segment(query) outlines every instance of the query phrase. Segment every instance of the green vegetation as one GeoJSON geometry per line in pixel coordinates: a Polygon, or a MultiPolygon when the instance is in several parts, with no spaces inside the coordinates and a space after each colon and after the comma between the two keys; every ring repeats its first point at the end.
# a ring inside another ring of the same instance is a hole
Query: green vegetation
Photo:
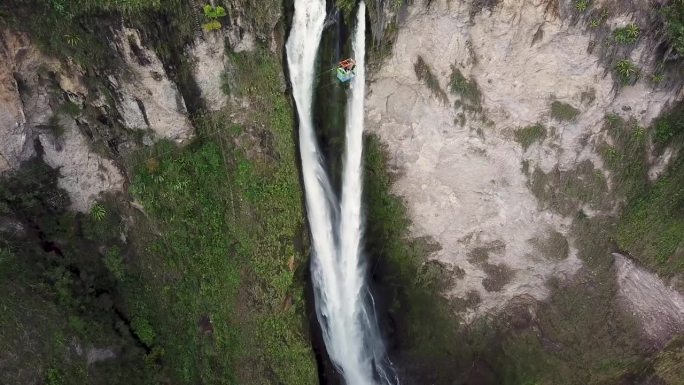
{"type": "Polygon", "coordinates": [[[482,265],[484,271],[487,276],[482,280],[482,284],[485,290],[491,292],[496,292],[501,291],[506,284],[510,282],[514,275],[514,271],[504,264],[494,264],[486,263],[482,265]]]}
{"type": "Polygon", "coordinates": [[[580,100],[582,104],[588,105],[593,103],[595,101],[596,97],[596,89],[593,87],[581,92],[580,96],[580,100]]]}
{"type": "Polygon", "coordinates": [[[626,208],[618,223],[615,234],[618,245],[647,266],[664,276],[668,276],[684,271],[684,214],[684,157],[680,156],[675,159],[663,175],[653,184],[648,181],[648,149],[647,142],[650,135],[659,152],[668,145],[679,145],[684,131],[684,109],[681,103],[671,110],[661,115],[649,130],[638,127],[634,121],[625,121],[615,116],[607,116],[605,126],[613,142],[612,146],[604,146],[603,157],[606,164],[614,174],[617,195],[627,200],[626,208]]]}
{"type": "Polygon", "coordinates": [[[595,28],[599,26],[607,20],[609,14],[607,9],[603,8],[598,15],[590,20],[590,27],[595,28]]]}
{"type": "MultiPolygon", "coordinates": [[[[575,282],[555,292],[548,301],[533,311],[538,317],[532,321],[533,326],[509,330],[502,340],[502,354],[496,356],[506,379],[503,383],[520,384],[552,383],[557,384],[593,384],[616,383],[622,378],[655,379],[673,385],[679,383],[669,371],[681,370],[674,360],[676,349],[661,353],[655,361],[649,361],[641,347],[639,333],[634,320],[620,309],[615,301],[615,283],[610,254],[617,246],[665,276],[682,271],[682,247],[684,234],[683,189],[684,162],[680,159],[652,186],[646,177],[648,166],[646,153],[649,135],[655,135],[655,131],[639,127],[635,121],[625,121],[615,116],[607,116],[604,130],[609,134],[611,146],[605,145],[602,150],[605,164],[612,171],[610,188],[603,174],[595,169],[591,161],[583,161],[573,170],[554,170],[548,174],[536,169],[530,172],[530,188],[543,206],[567,216],[574,216],[571,232],[580,257],[590,272],[580,273],[575,282]],[[618,218],[600,214],[613,212],[615,203],[626,201],[626,212],[618,218]],[[600,212],[589,217],[583,211],[588,206],[600,212]]],[[[533,240],[533,244],[551,258],[566,258],[569,250],[567,239],[557,232],[546,239],[533,240]]],[[[660,117],[669,124],[678,120],[679,116],[676,110],[660,117]]],[[[676,135],[662,146],[679,143],[676,135]]],[[[558,283],[551,281],[548,285],[558,289],[558,283]]]]}
{"type": "Polygon", "coordinates": [[[422,56],[418,56],[414,65],[414,70],[417,77],[419,81],[423,81],[434,96],[436,97],[444,104],[448,103],[448,98],[446,94],[440,85],[438,80],[431,70],[428,64],[424,60],[422,56]]]}
{"type": "Polygon", "coordinates": [[[514,133],[516,141],[522,145],[523,150],[527,150],[527,148],[536,142],[542,141],[546,138],[547,134],[546,128],[541,123],[537,123],[537,124],[519,129],[514,133]]]}
{"type": "Polygon", "coordinates": [[[651,75],[651,80],[653,84],[657,86],[661,84],[664,80],[664,74],[660,72],[656,72],[651,75]]]}
{"type": "Polygon", "coordinates": [[[626,121],[615,115],[606,115],[604,127],[612,139],[612,145],[604,144],[600,150],[605,164],[614,174],[612,178],[616,183],[613,189],[618,195],[625,196],[637,195],[644,189],[648,182],[646,174],[648,170],[647,155],[647,141],[646,130],[638,125],[634,120],[626,121]]]}
{"type": "Polygon", "coordinates": [[[315,381],[315,367],[308,342],[302,331],[304,320],[302,277],[298,275],[305,264],[305,257],[294,243],[302,236],[303,218],[292,134],[291,110],[286,97],[279,89],[281,72],[277,61],[265,49],[253,53],[237,54],[231,58],[236,64],[237,91],[250,99],[253,107],[251,118],[258,123],[249,133],[234,125],[223,114],[198,118],[196,122],[201,140],[179,151],[171,143],[161,143],[139,160],[131,190],[144,206],[153,227],[160,235],[147,234],[145,243],[148,254],[137,268],[145,278],[128,287],[132,313],[157,341],[151,347],[157,360],[165,364],[158,369],[165,375],[187,383],[265,383],[309,384],[315,381]]]}
{"type": "MultiPolygon", "coordinates": [[[[4,295],[0,317],[0,360],[4,363],[0,375],[0,383],[15,384],[42,382],[53,384],[129,384],[132,377],[141,383],[150,383],[151,379],[145,367],[145,350],[137,346],[124,319],[114,311],[112,302],[118,295],[115,278],[102,262],[100,247],[125,249],[120,239],[121,217],[111,214],[99,222],[89,215],[68,212],[69,200],[66,193],[57,186],[57,172],[37,161],[26,163],[18,172],[3,176],[0,186],[0,217],[4,223],[13,223],[10,227],[0,226],[0,289],[4,295]],[[118,359],[88,365],[87,354],[92,348],[117,350],[118,359]]],[[[111,211],[109,203],[101,202],[111,211]]]]}
{"type": "MultiPolygon", "coordinates": [[[[614,282],[607,255],[610,249],[609,227],[595,220],[579,219],[574,224],[578,244],[583,245],[581,257],[590,264],[594,272],[578,278],[577,282],[553,293],[549,300],[541,304],[523,303],[511,307],[495,319],[476,322],[467,326],[460,325],[450,309],[476,307],[480,301],[477,292],[470,292],[463,298],[454,298],[445,303],[438,294],[450,277],[443,265],[432,265],[427,269],[423,267],[425,256],[434,249],[422,241],[408,237],[406,213],[399,199],[388,192],[393,180],[386,172],[386,155],[376,137],[368,137],[366,143],[366,195],[369,206],[368,223],[369,255],[375,256],[381,282],[388,292],[380,293],[390,301],[390,316],[395,327],[391,332],[399,353],[394,362],[419,383],[444,385],[456,383],[578,385],[616,383],[624,376],[640,376],[647,364],[641,354],[640,336],[630,315],[622,312],[614,301],[614,282]],[[428,279],[423,277],[424,272],[431,272],[428,279]]],[[[488,268],[487,287],[492,290],[502,289],[512,273],[503,266],[491,264],[488,268]]],[[[558,247],[557,255],[549,258],[564,258],[568,251],[567,241],[561,234],[551,234],[539,247],[558,247]]],[[[495,243],[468,256],[476,263],[486,263],[489,252],[503,252],[506,245],[495,243]]]]}
{"type": "Polygon", "coordinates": [[[281,91],[282,73],[277,59],[265,49],[232,56],[235,72],[234,92],[248,98],[254,109],[239,112],[249,125],[237,126],[227,112],[193,117],[199,138],[182,149],[165,140],[127,160],[132,174],[131,192],[144,209],[144,214],[109,197],[100,201],[86,214],[69,213],[67,195],[57,187],[57,172],[41,164],[33,167],[0,185],[0,289],[14,299],[4,302],[0,322],[0,339],[1,361],[11,358],[10,370],[0,370],[0,383],[27,383],[38,380],[50,384],[188,383],[223,384],[281,383],[309,385],[316,382],[316,367],[307,337],[302,284],[306,265],[304,223],[293,138],[292,111],[286,94],[281,91]],[[86,352],[93,347],[112,349],[118,357],[88,366],[86,352]],[[7,233],[3,223],[6,218],[22,222],[25,230],[7,233]],[[83,353],[74,354],[77,345],[83,353]]]}
{"type": "MultiPolygon", "coordinates": [[[[616,383],[626,374],[636,375],[640,370],[641,362],[638,331],[628,316],[621,311],[615,303],[610,290],[592,290],[580,285],[572,285],[556,292],[534,312],[538,319],[531,319],[525,307],[512,312],[501,323],[514,322],[515,328],[501,336],[501,351],[492,365],[498,369],[503,384],[570,384],[574,385],[616,383]]],[[[599,274],[609,282],[608,275],[599,274]]],[[[612,282],[605,285],[612,286],[612,282]]]]}
{"type": "Polygon", "coordinates": [[[559,121],[574,121],[580,113],[580,111],[571,105],[569,104],[558,101],[552,101],[550,111],[551,117],[559,121]]]}
{"type": "Polygon", "coordinates": [[[633,83],[637,80],[639,76],[640,70],[635,64],[628,59],[622,59],[616,63],[614,68],[617,75],[619,81],[623,84],[629,84],[633,83]]]}
{"type": "Polygon", "coordinates": [[[556,230],[552,230],[548,235],[548,236],[541,239],[534,239],[532,242],[545,257],[551,260],[563,260],[568,258],[570,252],[568,239],[565,236],[556,230]]]}
{"type": "Polygon", "coordinates": [[[582,12],[586,11],[588,9],[589,5],[589,0],[576,0],[575,3],[575,7],[577,11],[582,12]]]}
{"type": "Polygon", "coordinates": [[[459,337],[460,328],[451,313],[449,302],[438,294],[449,278],[449,274],[438,265],[433,265],[431,269],[424,269],[425,256],[436,248],[424,239],[411,239],[408,234],[409,221],[402,200],[389,193],[393,178],[387,173],[387,154],[377,138],[369,135],[366,139],[364,148],[365,158],[364,188],[365,200],[368,204],[367,243],[368,255],[373,256],[374,270],[378,271],[379,283],[385,291],[378,294],[388,301],[389,317],[394,321],[393,338],[401,347],[403,358],[395,364],[409,372],[413,373],[425,383],[443,384],[461,377],[467,370],[469,363],[467,353],[468,348],[459,337]]]}
{"type": "Polygon", "coordinates": [[[356,0],[336,0],[335,4],[343,13],[346,17],[349,17],[354,8],[356,4],[356,0]]]}
{"type": "Polygon", "coordinates": [[[532,193],[536,196],[543,208],[550,209],[566,215],[576,214],[583,204],[588,204],[597,209],[605,209],[610,206],[607,200],[608,186],[605,176],[599,170],[595,169],[591,161],[585,160],[577,165],[576,169],[568,170],[561,170],[557,168],[545,174],[541,169],[536,169],[529,175],[529,186],[532,193]]]}
{"type": "Polygon", "coordinates": [[[106,43],[110,39],[109,20],[125,17],[129,25],[148,31],[150,36],[159,36],[159,46],[171,44],[170,39],[177,36],[182,40],[190,40],[195,31],[195,11],[189,2],[182,0],[48,0],[6,0],[0,6],[0,13],[8,16],[0,20],[0,24],[4,23],[30,34],[40,46],[43,52],[65,60],[70,59],[87,68],[92,67],[114,68],[120,65],[120,60],[106,43]],[[152,21],[157,21],[163,17],[174,21],[170,29],[173,33],[162,34],[155,30],[158,26],[152,21]]]}
{"type": "Polygon", "coordinates": [[[619,218],[610,218],[607,228],[611,229],[607,236],[615,240],[621,250],[625,250],[645,265],[664,276],[670,276],[684,271],[683,255],[684,251],[684,214],[681,210],[684,205],[684,161],[678,156],[654,184],[648,181],[647,174],[649,168],[648,155],[649,148],[648,143],[651,137],[658,152],[669,145],[680,145],[684,131],[682,121],[683,108],[681,104],[657,119],[649,130],[642,128],[633,120],[626,121],[615,115],[607,115],[604,128],[610,138],[610,144],[605,144],[600,148],[604,163],[611,172],[611,187],[609,191],[604,177],[593,169],[590,161],[581,162],[575,170],[555,172],[555,178],[536,169],[531,175],[530,187],[541,202],[566,215],[571,215],[581,209],[583,203],[605,211],[611,210],[611,201],[625,201],[624,212],[619,218]]]}
{"type": "Polygon", "coordinates": [[[106,215],[106,210],[103,205],[102,205],[98,203],[94,205],[91,209],[91,214],[94,219],[98,221],[100,221],[104,219],[106,215]]]}
{"type": "Polygon", "coordinates": [[[680,0],[671,0],[667,6],[663,7],[663,12],[665,19],[665,23],[671,46],[675,52],[676,52],[680,55],[684,55],[684,1],[680,0]]]}
{"type": "Polygon", "coordinates": [[[227,16],[224,8],[220,6],[213,7],[211,4],[206,4],[203,8],[204,15],[206,20],[207,21],[201,25],[203,29],[208,32],[221,29],[222,25],[218,19],[227,16]]]}
{"type": "Polygon", "coordinates": [[[616,237],[618,244],[643,263],[666,277],[678,272],[684,272],[684,158],[680,158],[658,181],[640,194],[634,194],[630,200],[629,205],[618,226],[616,237]]]}
{"type": "Polygon", "coordinates": [[[613,35],[616,42],[622,44],[630,44],[636,42],[640,35],[640,30],[635,23],[631,23],[624,27],[620,28],[613,31],[613,35]]]}
{"type": "Polygon", "coordinates": [[[486,263],[489,259],[490,255],[493,253],[502,254],[505,250],[505,243],[500,241],[496,241],[489,244],[482,246],[473,248],[467,255],[469,262],[475,264],[482,264],[486,263]]]}
{"type": "Polygon", "coordinates": [[[53,114],[48,121],[46,127],[55,137],[60,137],[64,135],[65,131],[65,130],[64,126],[60,123],[58,114],[53,114]]]}
{"type": "Polygon", "coordinates": [[[451,67],[452,71],[449,83],[449,88],[454,95],[461,96],[463,101],[468,104],[475,107],[480,105],[481,99],[481,93],[477,84],[474,79],[466,79],[456,66],[452,65],[451,67]]]}
{"type": "Polygon", "coordinates": [[[680,336],[672,340],[657,356],[653,365],[656,373],[659,377],[663,379],[666,384],[680,385],[684,376],[684,336],[680,336]]]}
{"type": "Polygon", "coordinates": [[[105,253],[103,262],[106,267],[109,271],[117,280],[122,281],[125,277],[126,272],[125,269],[123,257],[119,248],[117,247],[110,247],[105,253]]]}
{"type": "Polygon", "coordinates": [[[655,120],[654,124],[653,141],[658,151],[662,151],[665,146],[672,144],[676,145],[681,143],[684,136],[684,109],[680,102],[680,104],[670,111],[666,112],[655,120]]]}
{"type": "MultiPolygon", "coordinates": [[[[291,107],[282,89],[282,75],[278,60],[263,48],[254,52],[231,55],[232,71],[224,76],[226,92],[248,98],[251,108],[192,117],[199,137],[184,149],[164,141],[130,158],[131,192],[144,209],[144,213],[106,197],[85,214],[70,213],[66,193],[57,187],[55,171],[37,163],[0,182],[0,290],[5,294],[0,315],[0,362],[13,369],[0,371],[0,383],[93,384],[264,384],[315,384],[315,366],[305,331],[302,281],[306,268],[306,234],[296,167],[291,107]],[[90,347],[113,348],[118,358],[88,365],[85,353],[90,347]],[[5,219],[18,222],[23,230],[7,231],[5,219]]],[[[682,139],[682,118],[676,111],[659,118],[651,131],[609,116],[606,128],[612,140],[601,149],[619,193],[625,196],[628,210],[618,223],[599,215],[589,218],[581,212],[585,205],[603,209],[611,206],[606,178],[587,160],[574,170],[530,171],[530,186],[543,204],[574,217],[573,232],[582,259],[591,270],[541,303],[514,305],[497,319],[462,325],[453,314],[453,306],[476,307],[481,300],[477,291],[449,300],[440,295],[466,274],[462,268],[424,260],[439,245],[409,236],[407,214],[400,199],[391,195],[386,153],[376,138],[366,137],[365,196],[368,207],[368,251],[382,291],[376,298],[389,304],[383,329],[392,334],[397,365],[422,383],[579,384],[611,384],[653,372],[669,385],[681,379],[681,342],[675,341],[652,362],[645,360],[633,320],[614,305],[615,288],[608,255],[613,240],[665,274],[681,270],[683,165],[680,159],[652,186],[645,177],[647,141],[652,138],[658,152],[682,139]]],[[[12,0],[0,6],[2,15],[14,4],[11,23],[21,22],[27,4],[36,6],[45,19],[45,26],[28,25],[48,48],[82,63],[107,65],[109,50],[96,40],[108,31],[110,21],[125,16],[134,26],[146,25],[145,33],[165,60],[173,58],[172,51],[196,31],[190,3],[177,1],[61,0],[12,0]],[[162,37],[165,31],[156,20],[164,20],[175,32],[169,44],[162,37]],[[61,43],[47,35],[50,28],[54,28],[61,43]],[[50,11],[68,13],[57,18],[50,11]]],[[[468,256],[486,268],[485,290],[501,290],[513,274],[505,266],[487,263],[489,253],[505,251],[505,245],[493,244],[468,256]]],[[[481,96],[476,83],[453,68],[448,88],[466,103],[479,104],[481,96]]],[[[558,232],[535,244],[550,258],[567,258],[569,242],[558,232]]],[[[280,3],[245,2],[242,6],[266,29],[280,3]]],[[[419,57],[415,73],[441,101],[449,99],[427,64],[419,57]]],[[[547,137],[547,129],[538,125],[520,129],[515,136],[524,148],[547,137]]],[[[579,114],[562,106],[559,120],[572,120],[579,114]]],[[[65,114],[80,114],[79,106],[69,105],[65,114]]],[[[480,0],[475,4],[492,6],[495,0],[480,0]]]]}

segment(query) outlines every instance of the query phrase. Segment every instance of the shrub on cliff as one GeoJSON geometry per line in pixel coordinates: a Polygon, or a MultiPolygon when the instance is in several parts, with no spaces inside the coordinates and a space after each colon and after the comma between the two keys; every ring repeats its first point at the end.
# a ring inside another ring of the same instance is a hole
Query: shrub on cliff
{"type": "Polygon", "coordinates": [[[680,55],[684,55],[684,0],[673,0],[669,5],[663,8],[666,24],[668,37],[669,37],[672,49],[680,55]]]}

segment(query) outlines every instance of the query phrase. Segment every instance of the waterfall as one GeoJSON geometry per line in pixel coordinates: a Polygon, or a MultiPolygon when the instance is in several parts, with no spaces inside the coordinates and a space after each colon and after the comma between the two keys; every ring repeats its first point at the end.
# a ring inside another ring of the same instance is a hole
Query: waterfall
{"type": "Polygon", "coordinates": [[[353,42],[354,57],[356,61],[356,75],[351,81],[350,99],[347,109],[346,143],[341,205],[337,200],[324,169],[313,126],[312,107],[315,56],[319,45],[325,19],[325,0],[295,0],[295,9],[290,36],[286,45],[287,56],[293,92],[299,119],[299,138],[307,213],[311,229],[313,248],[311,271],[317,314],[328,354],[348,385],[394,384],[398,382],[387,356],[375,316],[372,296],[366,285],[366,270],[361,248],[362,232],[361,199],[362,195],[362,144],[365,86],[365,4],[360,2],[353,42]]]}

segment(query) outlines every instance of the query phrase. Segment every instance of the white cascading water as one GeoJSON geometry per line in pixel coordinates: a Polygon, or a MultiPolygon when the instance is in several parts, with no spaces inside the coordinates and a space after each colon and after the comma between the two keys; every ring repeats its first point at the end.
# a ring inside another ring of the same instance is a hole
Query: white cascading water
{"type": "Polygon", "coordinates": [[[311,273],[315,296],[317,314],[328,354],[349,385],[398,384],[396,376],[387,357],[375,318],[371,295],[365,283],[366,271],[361,252],[362,224],[361,214],[362,172],[361,165],[365,86],[365,6],[362,1],[359,8],[353,46],[356,63],[356,75],[351,82],[351,96],[347,110],[346,145],[343,178],[341,210],[338,214],[338,204],[323,166],[313,126],[312,111],[313,83],[315,76],[314,64],[323,29],[325,17],[325,0],[295,0],[295,10],[290,35],[286,46],[291,82],[299,119],[299,136],[303,178],[309,223],[311,228],[313,250],[311,273]]]}

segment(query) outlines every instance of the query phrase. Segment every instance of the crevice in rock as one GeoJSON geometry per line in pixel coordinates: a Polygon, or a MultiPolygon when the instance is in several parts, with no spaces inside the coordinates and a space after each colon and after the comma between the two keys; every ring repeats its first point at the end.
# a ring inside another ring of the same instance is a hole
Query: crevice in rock
{"type": "Polygon", "coordinates": [[[138,106],[140,110],[147,127],[151,127],[150,123],[144,104],[140,99],[136,98],[135,99],[136,103],[138,106]]]}

